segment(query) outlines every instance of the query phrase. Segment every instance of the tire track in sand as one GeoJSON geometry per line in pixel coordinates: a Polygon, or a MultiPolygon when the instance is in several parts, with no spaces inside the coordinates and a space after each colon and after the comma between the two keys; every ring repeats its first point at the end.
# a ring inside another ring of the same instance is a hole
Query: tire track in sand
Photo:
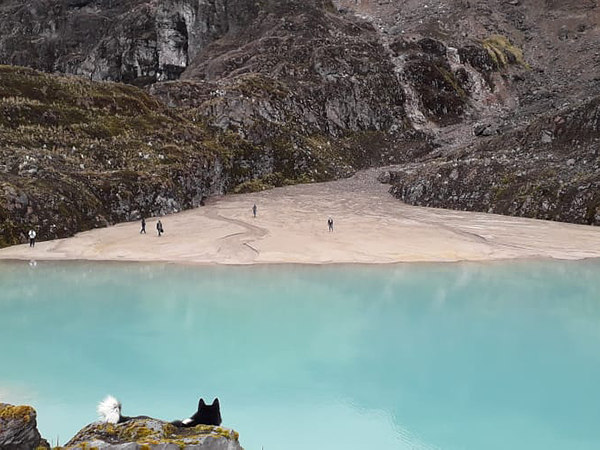
{"type": "Polygon", "coordinates": [[[253,261],[260,255],[260,251],[251,245],[251,243],[269,236],[270,232],[266,229],[249,223],[243,220],[226,217],[220,214],[217,209],[210,208],[206,212],[206,217],[214,220],[236,225],[242,227],[245,231],[230,234],[219,238],[219,244],[218,253],[222,253],[236,255],[236,259],[240,259],[244,262],[249,262],[253,261]]]}

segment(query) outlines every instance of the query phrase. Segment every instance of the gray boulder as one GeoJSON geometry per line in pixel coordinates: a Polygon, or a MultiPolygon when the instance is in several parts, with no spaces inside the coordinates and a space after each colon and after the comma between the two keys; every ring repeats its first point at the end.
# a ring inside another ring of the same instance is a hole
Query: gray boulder
{"type": "Polygon", "coordinates": [[[16,406],[0,403],[0,449],[7,450],[32,450],[42,448],[50,448],[48,442],[43,439],[37,429],[36,412],[31,406],[16,406]]]}
{"type": "Polygon", "coordinates": [[[136,418],[120,424],[112,424],[97,422],[88,425],[81,430],[66,444],[65,449],[72,449],[95,448],[105,450],[177,450],[181,449],[192,450],[242,450],[239,440],[239,434],[233,430],[218,426],[199,425],[195,427],[185,428],[176,427],[167,422],[151,418],[136,418]]]}

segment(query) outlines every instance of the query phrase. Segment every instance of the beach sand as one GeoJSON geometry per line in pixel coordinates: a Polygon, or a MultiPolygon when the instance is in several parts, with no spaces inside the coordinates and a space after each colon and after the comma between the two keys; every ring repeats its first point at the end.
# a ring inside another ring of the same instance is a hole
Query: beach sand
{"type": "Polygon", "coordinates": [[[25,244],[0,250],[0,259],[51,260],[79,260],[162,261],[185,263],[245,264],[258,263],[366,263],[472,261],[525,258],[578,259],[600,257],[600,227],[595,227],[478,213],[408,206],[393,198],[388,192],[389,186],[378,183],[375,177],[381,170],[367,170],[349,179],[326,183],[284,187],[252,194],[234,195],[209,199],[205,207],[161,217],[165,232],[160,238],[156,233],[156,219],[147,219],[147,235],[141,235],[138,221],[80,233],[71,238],[37,243],[34,249],[25,244]],[[334,219],[334,231],[329,233],[327,225],[328,216],[334,219]],[[257,204],[258,213],[256,219],[252,215],[252,205],[257,204]]]}

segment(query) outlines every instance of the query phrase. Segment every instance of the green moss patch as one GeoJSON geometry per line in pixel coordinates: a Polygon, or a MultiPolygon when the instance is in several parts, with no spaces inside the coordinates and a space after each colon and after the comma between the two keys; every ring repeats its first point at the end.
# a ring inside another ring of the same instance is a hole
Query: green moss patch
{"type": "Polygon", "coordinates": [[[11,405],[3,407],[5,408],[0,409],[0,419],[9,420],[19,420],[28,423],[35,417],[35,411],[32,407],[28,406],[9,406],[11,405]]]}
{"type": "Polygon", "coordinates": [[[510,40],[504,36],[500,35],[492,35],[482,41],[482,45],[486,50],[491,58],[496,64],[500,68],[508,66],[510,64],[517,64],[527,68],[529,67],[525,61],[523,51],[510,42],[510,40]]]}
{"type": "Polygon", "coordinates": [[[92,424],[80,431],[67,448],[89,448],[89,442],[96,440],[102,441],[114,445],[124,443],[137,443],[144,449],[151,449],[158,444],[174,444],[182,448],[188,445],[198,445],[207,439],[229,439],[237,442],[240,436],[237,432],[221,427],[203,425],[187,428],[178,428],[168,423],[152,419],[133,419],[135,420],[116,425],[101,423],[92,424]]]}

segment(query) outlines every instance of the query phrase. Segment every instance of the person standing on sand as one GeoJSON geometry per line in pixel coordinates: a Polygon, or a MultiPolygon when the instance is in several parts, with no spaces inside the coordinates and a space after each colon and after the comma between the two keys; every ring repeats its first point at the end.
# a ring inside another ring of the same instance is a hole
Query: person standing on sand
{"type": "Polygon", "coordinates": [[[30,229],[28,233],[30,247],[34,247],[35,245],[36,235],[37,235],[35,230],[34,229],[30,229]]]}
{"type": "Polygon", "coordinates": [[[255,218],[256,218],[257,212],[257,207],[255,203],[252,208],[253,216],[255,218]]]}
{"type": "Polygon", "coordinates": [[[327,222],[328,224],[328,226],[329,232],[333,232],[333,227],[334,223],[332,218],[330,216],[327,222]]]}
{"type": "Polygon", "coordinates": [[[160,237],[164,231],[162,223],[159,219],[156,226],[158,235],[160,237]]]}
{"type": "Polygon", "coordinates": [[[146,234],[146,222],[144,217],[142,217],[141,222],[141,227],[140,234],[146,234]]]}

